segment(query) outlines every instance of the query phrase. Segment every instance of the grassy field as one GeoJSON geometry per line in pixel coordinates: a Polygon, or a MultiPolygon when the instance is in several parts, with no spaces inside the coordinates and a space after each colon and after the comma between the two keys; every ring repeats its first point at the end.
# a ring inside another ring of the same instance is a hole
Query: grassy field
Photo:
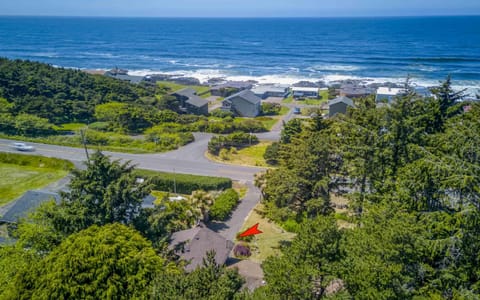
{"type": "Polygon", "coordinates": [[[326,90],[321,90],[319,93],[319,98],[316,99],[312,99],[308,98],[304,100],[295,100],[291,94],[289,97],[282,100],[282,103],[289,104],[294,103],[298,104],[313,105],[320,105],[328,101],[328,91],[326,90]]]}
{"type": "Polygon", "coordinates": [[[211,96],[211,95],[210,91],[209,93],[210,87],[206,86],[199,86],[195,85],[189,86],[178,84],[174,82],[166,81],[158,81],[157,84],[162,87],[166,87],[170,89],[171,92],[173,92],[187,87],[192,88],[197,91],[197,94],[204,98],[211,96]]]}
{"type": "Polygon", "coordinates": [[[254,225],[259,222],[258,229],[264,233],[255,236],[254,240],[249,244],[255,248],[252,252],[252,256],[248,259],[257,262],[263,262],[268,257],[273,255],[277,256],[280,255],[279,245],[281,241],[291,241],[295,236],[295,234],[287,232],[271,221],[262,217],[261,213],[263,210],[263,204],[258,204],[250,214],[243,225],[241,232],[254,225]]]}
{"type": "Polygon", "coordinates": [[[257,144],[249,147],[243,148],[236,151],[236,153],[229,153],[228,160],[222,159],[218,156],[213,155],[207,152],[206,154],[208,158],[212,160],[230,164],[250,166],[261,166],[266,167],[268,165],[263,157],[266,149],[272,142],[261,142],[257,144]]]}
{"type": "Polygon", "coordinates": [[[38,167],[26,166],[22,166],[11,164],[0,163],[0,206],[5,204],[19,197],[27,191],[34,189],[39,189],[64,177],[69,173],[65,170],[60,170],[38,167]]]}

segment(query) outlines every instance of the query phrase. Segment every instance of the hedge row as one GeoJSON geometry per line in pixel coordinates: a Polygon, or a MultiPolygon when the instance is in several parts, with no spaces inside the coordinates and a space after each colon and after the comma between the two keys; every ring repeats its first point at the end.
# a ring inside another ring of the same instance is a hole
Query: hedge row
{"type": "Polygon", "coordinates": [[[210,209],[210,216],[212,220],[224,221],[228,217],[232,211],[237,205],[239,201],[239,195],[236,191],[232,189],[228,189],[218,196],[214,203],[210,209]]]}
{"type": "Polygon", "coordinates": [[[50,169],[69,170],[75,169],[73,163],[69,161],[56,158],[50,158],[41,156],[29,155],[10,153],[0,153],[0,162],[7,164],[13,164],[23,166],[28,166],[44,168],[50,169]]]}
{"type": "Polygon", "coordinates": [[[176,193],[189,194],[196,190],[203,190],[207,191],[228,189],[232,187],[232,179],[221,177],[216,177],[173,173],[161,172],[139,169],[135,171],[136,176],[151,180],[156,190],[170,192],[174,192],[174,181],[176,188],[176,193]]]}

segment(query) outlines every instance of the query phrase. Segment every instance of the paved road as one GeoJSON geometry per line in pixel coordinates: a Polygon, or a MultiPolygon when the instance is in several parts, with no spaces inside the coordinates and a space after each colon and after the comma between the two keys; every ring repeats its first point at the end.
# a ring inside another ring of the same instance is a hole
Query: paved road
{"type": "Polygon", "coordinates": [[[248,188],[248,192],[234,211],[231,216],[227,221],[223,222],[209,222],[208,227],[217,232],[227,239],[233,241],[238,233],[242,227],[248,215],[252,209],[256,206],[260,199],[261,195],[259,189],[254,186],[252,182],[245,182],[248,188]]]}
{"type": "MultiPolygon", "coordinates": [[[[159,171],[172,172],[174,171],[178,173],[227,177],[235,180],[252,181],[254,174],[264,169],[262,168],[230,165],[222,164],[210,161],[204,157],[210,135],[211,134],[195,133],[196,141],[176,150],[165,153],[153,154],[132,154],[104,151],[105,154],[110,156],[115,159],[126,160],[130,160],[140,168],[159,171]]],[[[25,152],[25,154],[30,154],[41,155],[49,157],[55,157],[72,161],[78,168],[86,158],[84,150],[80,148],[67,147],[34,143],[28,143],[36,147],[36,151],[32,152],[25,152]]],[[[14,140],[0,139],[0,152],[18,152],[9,146],[14,140]]]]}

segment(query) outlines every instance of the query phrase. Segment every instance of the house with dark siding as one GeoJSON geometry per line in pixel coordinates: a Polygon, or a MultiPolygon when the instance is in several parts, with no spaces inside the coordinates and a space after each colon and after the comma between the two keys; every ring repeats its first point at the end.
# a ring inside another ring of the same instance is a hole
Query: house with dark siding
{"type": "Polygon", "coordinates": [[[228,82],[211,87],[210,91],[212,96],[225,97],[227,97],[242,90],[251,89],[253,85],[249,82],[239,81],[228,81],[228,82]]]}
{"type": "Polygon", "coordinates": [[[329,117],[333,117],[335,115],[339,113],[344,114],[346,114],[348,107],[355,107],[352,99],[342,96],[340,96],[328,102],[329,110],[329,117]]]}
{"type": "Polygon", "coordinates": [[[222,101],[222,110],[232,111],[234,113],[242,117],[255,117],[261,114],[261,99],[257,96],[250,90],[245,90],[228,97],[222,101]]]}
{"type": "Polygon", "coordinates": [[[180,109],[186,113],[190,114],[201,115],[208,115],[208,101],[202,98],[197,95],[195,90],[191,88],[185,88],[180,90],[173,93],[172,95],[177,98],[178,101],[180,101],[180,109]]]}

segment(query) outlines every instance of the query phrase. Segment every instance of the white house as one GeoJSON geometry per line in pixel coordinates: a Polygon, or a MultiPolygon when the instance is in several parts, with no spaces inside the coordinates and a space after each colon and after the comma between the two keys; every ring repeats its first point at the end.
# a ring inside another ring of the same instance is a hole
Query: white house
{"type": "Polygon", "coordinates": [[[395,97],[400,96],[405,94],[408,92],[403,88],[396,88],[384,87],[380,87],[377,89],[376,96],[376,102],[382,102],[386,100],[389,104],[395,97]]]}

